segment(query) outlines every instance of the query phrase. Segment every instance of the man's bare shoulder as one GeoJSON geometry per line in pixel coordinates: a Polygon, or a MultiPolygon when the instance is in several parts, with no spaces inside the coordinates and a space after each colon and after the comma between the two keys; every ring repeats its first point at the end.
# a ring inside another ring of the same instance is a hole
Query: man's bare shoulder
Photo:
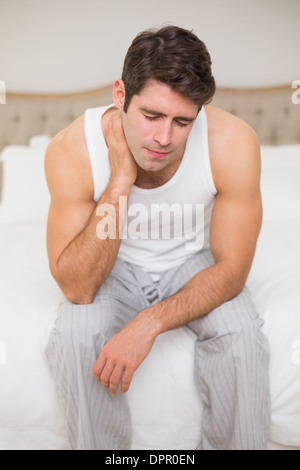
{"type": "Polygon", "coordinates": [[[64,156],[64,158],[73,158],[73,163],[80,162],[88,162],[88,151],[86,143],[84,127],[84,115],[82,115],[57,134],[52,140],[49,145],[47,150],[47,154],[52,156],[54,159],[58,152],[61,157],[64,156]]]}
{"type": "Polygon", "coordinates": [[[72,185],[72,194],[82,196],[87,199],[93,198],[93,180],[88,150],[86,142],[84,126],[84,115],[82,115],[61,131],[53,138],[48,147],[45,158],[45,171],[51,195],[66,188],[67,192],[72,185]]]}
{"type": "Polygon", "coordinates": [[[251,177],[255,178],[260,172],[260,147],[259,140],[254,130],[245,122],[241,119],[219,108],[212,106],[205,107],[208,124],[208,130],[209,152],[213,175],[216,186],[221,185],[223,188],[223,183],[229,182],[229,175],[232,179],[236,178],[242,180],[246,174],[246,179],[251,180],[251,177]]]}
{"type": "Polygon", "coordinates": [[[237,145],[241,142],[245,143],[245,139],[250,142],[254,141],[258,142],[258,138],[254,130],[244,121],[236,116],[233,115],[228,112],[214,106],[209,105],[205,107],[208,122],[209,138],[211,144],[214,145],[220,143],[221,145],[232,144],[233,139],[237,145]]]}

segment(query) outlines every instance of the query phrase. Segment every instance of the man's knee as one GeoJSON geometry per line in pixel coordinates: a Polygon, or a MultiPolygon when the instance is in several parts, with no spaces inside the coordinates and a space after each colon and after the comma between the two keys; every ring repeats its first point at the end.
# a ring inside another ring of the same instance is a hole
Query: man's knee
{"type": "Polygon", "coordinates": [[[218,336],[224,340],[228,348],[237,353],[241,360],[248,360],[249,354],[255,362],[260,360],[264,363],[268,362],[269,347],[267,339],[263,333],[261,328],[264,322],[258,313],[249,290],[246,287],[240,294],[214,311],[209,319],[210,326],[212,325],[218,336]]]}
{"type": "Polygon", "coordinates": [[[225,322],[227,329],[232,329],[234,332],[242,334],[245,333],[252,335],[254,340],[257,334],[257,333],[261,328],[264,323],[257,310],[253,300],[250,292],[248,288],[244,288],[242,292],[224,305],[225,322]]]}
{"type": "Polygon", "coordinates": [[[190,328],[197,334],[199,339],[203,341],[219,336],[242,335],[247,334],[253,335],[254,340],[258,329],[262,326],[263,322],[257,312],[249,290],[246,287],[241,293],[231,300],[226,302],[199,319],[189,324],[190,328]]]}
{"type": "Polygon", "coordinates": [[[100,320],[101,316],[98,305],[94,304],[82,305],[77,305],[66,301],[59,306],[57,319],[49,341],[55,342],[60,345],[61,348],[71,354],[77,351],[83,351],[87,348],[93,348],[96,354],[98,349],[102,348],[105,341],[106,332],[108,325],[105,324],[109,322],[107,321],[100,320]]]}

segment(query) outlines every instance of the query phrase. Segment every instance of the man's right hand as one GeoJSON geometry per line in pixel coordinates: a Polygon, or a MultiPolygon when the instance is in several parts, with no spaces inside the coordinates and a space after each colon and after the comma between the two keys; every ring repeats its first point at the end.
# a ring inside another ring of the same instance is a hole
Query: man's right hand
{"type": "Polygon", "coordinates": [[[110,182],[97,203],[94,199],[94,187],[89,154],[86,141],[84,114],[56,136],[48,147],[45,159],[45,166],[51,201],[48,218],[47,243],[49,262],[52,275],[69,301],[78,304],[87,304],[92,303],[96,292],[106,279],[115,263],[121,242],[120,236],[102,241],[97,235],[97,228],[100,220],[97,214],[99,206],[109,204],[115,207],[116,218],[113,222],[114,226],[122,230],[124,215],[119,220],[119,196],[129,197],[130,190],[136,179],[137,173],[137,166],[129,149],[124,135],[121,114],[117,110],[111,120],[105,127],[109,129],[105,134],[111,165],[111,177],[110,182]]]}
{"type": "Polygon", "coordinates": [[[111,183],[124,184],[132,186],[135,182],[137,177],[137,165],[129,148],[124,133],[122,121],[122,116],[120,110],[113,113],[108,122],[106,130],[106,139],[109,151],[109,157],[111,168],[111,183]]]}

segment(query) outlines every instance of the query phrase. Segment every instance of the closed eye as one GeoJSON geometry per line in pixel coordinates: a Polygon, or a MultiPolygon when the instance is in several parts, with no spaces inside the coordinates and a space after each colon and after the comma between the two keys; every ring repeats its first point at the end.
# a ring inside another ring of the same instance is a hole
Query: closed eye
{"type": "Polygon", "coordinates": [[[157,120],[158,118],[158,116],[149,116],[145,115],[145,118],[151,121],[157,120]]]}
{"type": "Polygon", "coordinates": [[[184,123],[183,123],[179,121],[174,120],[176,121],[175,122],[178,126],[184,128],[182,127],[186,127],[189,125],[184,123]]]}
{"type": "MultiPolygon", "coordinates": [[[[150,116],[144,115],[146,119],[150,121],[154,121],[160,118],[160,116],[150,116]]],[[[186,124],[176,120],[174,120],[175,124],[182,128],[187,127],[188,124],[186,124]]]]}

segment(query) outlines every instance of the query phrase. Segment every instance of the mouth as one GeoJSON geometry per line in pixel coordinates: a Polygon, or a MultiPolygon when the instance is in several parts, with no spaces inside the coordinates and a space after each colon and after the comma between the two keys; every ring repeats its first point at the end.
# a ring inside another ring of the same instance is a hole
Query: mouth
{"type": "Polygon", "coordinates": [[[162,159],[167,157],[170,153],[171,152],[160,152],[148,149],[147,147],[146,149],[149,155],[155,158],[162,159]]]}

